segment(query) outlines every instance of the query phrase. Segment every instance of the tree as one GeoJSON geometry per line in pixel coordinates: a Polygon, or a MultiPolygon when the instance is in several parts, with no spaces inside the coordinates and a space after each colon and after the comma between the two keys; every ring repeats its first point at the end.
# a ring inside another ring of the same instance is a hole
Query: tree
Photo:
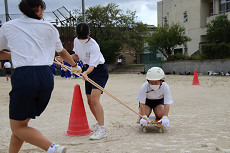
{"type": "Polygon", "coordinates": [[[230,30],[229,32],[230,26],[230,20],[228,20],[227,15],[220,15],[206,25],[207,31],[207,41],[209,42],[203,45],[202,44],[201,53],[203,58],[210,59],[216,59],[229,58],[230,56],[230,30]]]}
{"type": "Polygon", "coordinates": [[[229,43],[230,41],[230,22],[227,17],[227,15],[220,15],[215,18],[215,19],[208,23],[206,27],[207,27],[207,40],[210,42],[214,43],[218,43],[222,42],[229,43]]]}
{"type": "Polygon", "coordinates": [[[167,25],[157,27],[156,32],[151,35],[147,40],[148,44],[152,46],[158,45],[161,46],[161,50],[160,50],[166,59],[173,53],[174,49],[177,45],[182,45],[188,42],[189,41],[192,39],[185,35],[185,28],[181,26],[178,24],[172,24],[171,26],[167,25]]]}
{"type": "MultiPolygon", "coordinates": [[[[117,8],[120,6],[112,3],[109,3],[108,5],[104,7],[99,5],[93,7],[89,7],[85,12],[86,16],[86,23],[88,23],[90,27],[91,31],[91,37],[93,38],[100,44],[101,50],[105,58],[107,63],[114,63],[119,55],[122,45],[122,43],[127,43],[132,47],[133,47],[135,51],[137,50],[139,51],[138,47],[137,47],[133,45],[135,40],[136,38],[137,39],[141,40],[140,36],[144,36],[143,35],[144,32],[137,32],[141,30],[139,29],[145,29],[140,27],[144,27],[144,24],[138,23],[135,22],[135,12],[131,12],[129,9],[125,14],[120,8],[117,8]],[[136,35],[132,34],[136,32],[136,35]],[[112,46],[113,48],[109,47],[112,46]]],[[[80,15],[77,17],[78,21],[82,21],[82,16],[80,15]]],[[[136,44],[135,45],[137,45],[137,43],[141,43],[143,45],[143,41],[138,41],[136,40],[136,44]]],[[[75,10],[76,14],[80,14],[79,10],[75,10]]]]}
{"type": "Polygon", "coordinates": [[[133,28],[128,31],[127,37],[126,41],[127,39],[127,44],[129,44],[129,46],[133,46],[132,47],[135,51],[134,58],[135,56],[135,59],[136,63],[139,59],[140,54],[143,52],[144,45],[145,39],[146,38],[148,34],[148,30],[147,25],[140,22],[136,23],[136,24],[135,28],[133,28]]]}
{"type": "Polygon", "coordinates": [[[103,55],[106,60],[107,61],[111,61],[108,63],[114,63],[116,59],[119,55],[119,54],[118,50],[119,51],[121,47],[121,43],[117,40],[109,40],[105,41],[102,41],[99,43],[101,51],[103,55]]]}

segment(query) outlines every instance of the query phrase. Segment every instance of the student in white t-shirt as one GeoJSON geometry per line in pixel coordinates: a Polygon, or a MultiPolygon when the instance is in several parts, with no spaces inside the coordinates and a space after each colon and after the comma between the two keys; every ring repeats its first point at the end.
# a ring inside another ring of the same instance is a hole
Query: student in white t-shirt
{"type": "Polygon", "coordinates": [[[90,33],[90,31],[89,26],[85,23],[82,23],[78,24],[76,29],[77,33],[77,36],[74,40],[74,46],[73,51],[76,53],[71,55],[74,60],[82,60],[82,61],[85,65],[83,71],[82,76],[85,81],[85,89],[88,102],[91,111],[95,118],[97,122],[96,124],[91,127],[91,131],[95,133],[89,137],[91,138],[89,139],[94,140],[101,139],[107,136],[107,134],[104,125],[104,113],[103,108],[100,102],[100,98],[102,93],[102,91],[95,86],[88,82],[87,79],[89,78],[95,82],[103,88],[104,88],[107,82],[109,76],[108,71],[108,70],[105,64],[105,60],[100,50],[100,48],[98,44],[93,38],[89,37],[90,33]]]}
{"type": "MultiPolygon", "coordinates": [[[[165,75],[163,70],[161,68],[157,67],[152,67],[147,71],[147,75],[146,76],[147,82],[144,83],[141,88],[136,99],[139,101],[139,110],[141,115],[148,118],[153,110],[154,113],[157,119],[159,119],[159,123],[160,121],[164,127],[169,126],[170,122],[168,117],[170,106],[173,102],[169,86],[168,85],[164,80],[165,75]]],[[[139,123],[143,126],[147,126],[149,124],[148,123],[145,119],[141,118],[139,123]]]]}
{"type": "Polygon", "coordinates": [[[119,56],[118,61],[118,67],[121,67],[122,60],[119,56]]]}
{"type": "Polygon", "coordinates": [[[7,60],[4,64],[3,68],[1,69],[4,70],[5,68],[5,74],[7,82],[9,81],[9,78],[11,78],[11,65],[9,61],[7,60]]]}
{"type": "Polygon", "coordinates": [[[40,116],[47,106],[49,102],[54,85],[54,78],[51,70],[49,66],[53,63],[55,51],[65,60],[73,66],[72,70],[77,70],[79,69],[67,51],[64,49],[60,40],[58,31],[52,24],[43,20],[43,14],[46,7],[44,0],[21,0],[19,4],[19,9],[24,15],[23,17],[6,22],[0,29],[0,60],[6,60],[11,58],[12,63],[15,70],[11,78],[12,88],[10,95],[10,104],[9,111],[10,125],[12,133],[9,149],[9,153],[14,153],[19,152],[24,142],[26,142],[39,147],[49,153],[66,153],[66,147],[54,144],[44,136],[37,129],[33,128],[28,125],[30,120],[40,116]],[[11,53],[2,50],[9,49],[11,53]]]}

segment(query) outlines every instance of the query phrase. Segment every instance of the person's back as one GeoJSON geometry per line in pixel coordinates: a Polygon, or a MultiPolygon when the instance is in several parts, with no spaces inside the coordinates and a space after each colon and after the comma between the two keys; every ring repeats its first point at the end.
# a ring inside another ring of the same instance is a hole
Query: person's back
{"type": "Polygon", "coordinates": [[[5,61],[4,66],[7,70],[8,67],[10,70],[11,66],[10,62],[6,62],[5,61]]]}
{"type": "Polygon", "coordinates": [[[7,82],[6,83],[10,80],[8,79],[11,78],[11,65],[9,61],[7,60],[4,64],[4,68],[3,66],[2,70],[5,69],[5,73],[7,82]]]}
{"type": "Polygon", "coordinates": [[[5,34],[9,43],[8,45],[11,51],[12,61],[15,68],[18,67],[22,66],[35,65],[47,65],[47,60],[50,65],[52,64],[52,63],[55,52],[54,52],[56,48],[55,43],[52,43],[58,41],[54,38],[58,38],[56,30],[51,24],[42,20],[33,19],[25,16],[21,17],[21,18],[14,20],[8,22],[1,27],[5,34]]]}
{"type": "Polygon", "coordinates": [[[19,151],[25,141],[26,142],[32,144],[41,148],[49,153],[66,153],[66,147],[54,144],[40,133],[41,132],[34,128],[28,126],[29,121],[41,115],[48,105],[54,86],[54,78],[51,71],[50,66],[53,63],[55,51],[66,61],[71,64],[71,71],[80,70],[80,69],[63,46],[62,46],[57,29],[47,22],[43,21],[43,16],[46,6],[44,0],[21,0],[19,4],[19,9],[24,15],[23,17],[4,23],[0,29],[0,60],[12,60],[13,67],[15,68],[13,76],[11,80],[12,85],[12,89],[10,93],[9,115],[12,134],[9,149],[9,153],[14,153],[19,151]],[[8,49],[10,53],[3,51],[8,49]]]}

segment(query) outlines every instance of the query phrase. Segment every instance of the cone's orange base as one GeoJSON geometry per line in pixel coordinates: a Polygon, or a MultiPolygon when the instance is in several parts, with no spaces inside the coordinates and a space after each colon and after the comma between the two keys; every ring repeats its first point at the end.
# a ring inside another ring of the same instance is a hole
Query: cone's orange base
{"type": "Polygon", "coordinates": [[[73,97],[71,111],[70,116],[68,129],[66,135],[73,136],[80,136],[87,135],[91,133],[91,131],[89,128],[87,119],[86,115],[83,101],[81,92],[80,87],[79,85],[75,85],[73,97]]]}
{"type": "Polygon", "coordinates": [[[191,85],[200,85],[199,82],[198,83],[194,83],[191,85]]]}
{"type": "Polygon", "coordinates": [[[71,136],[82,136],[91,134],[91,133],[90,129],[83,129],[78,131],[72,130],[74,131],[68,130],[67,131],[66,135],[71,136]]]}

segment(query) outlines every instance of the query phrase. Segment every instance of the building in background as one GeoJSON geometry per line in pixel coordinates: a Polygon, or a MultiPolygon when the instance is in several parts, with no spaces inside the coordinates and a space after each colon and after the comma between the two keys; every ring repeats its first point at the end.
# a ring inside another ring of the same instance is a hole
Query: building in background
{"type": "MultiPolygon", "coordinates": [[[[143,60],[143,56],[142,58],[144,51],[145,53],[145,49],[144,48],[149,46],[148,45],[146,42],[144,45],[143,52],[140,56],[141,56],[138,62],[136,61],[135,60],[135,52],[133,48],[126,43],[123,43],[122,50],[120,52],[120,56],[118,56],[122,58],[122,64],[128,64],[141,63],[145,62],[143,60]]],[[[156,30],[156,26],[152,25],[147,25],[148,31],[150,34],[155,32],[156,30]]]]}
{"type": "MultiPolygon", "coordinates": [[[[186,54],[190,56],[200,50],[202,43],[203,45],[206,41],[206,24],[216,17],[216,16],[224,13],[225,14],[229,14],[230,12],[230,0],[162,0],[157,3],[158,21],[158,26],[163,26],[161,25],[176,23],[180,23],[180,25],[184,26],[186,30],[186,35],[192,39],[192,41],[188,42],[182,46],[177,46],[174,51],[174,55],[176,53],[181,53],[186,54]]],[[[230,16],[227,17],[230,18],[230,16]]]]}

